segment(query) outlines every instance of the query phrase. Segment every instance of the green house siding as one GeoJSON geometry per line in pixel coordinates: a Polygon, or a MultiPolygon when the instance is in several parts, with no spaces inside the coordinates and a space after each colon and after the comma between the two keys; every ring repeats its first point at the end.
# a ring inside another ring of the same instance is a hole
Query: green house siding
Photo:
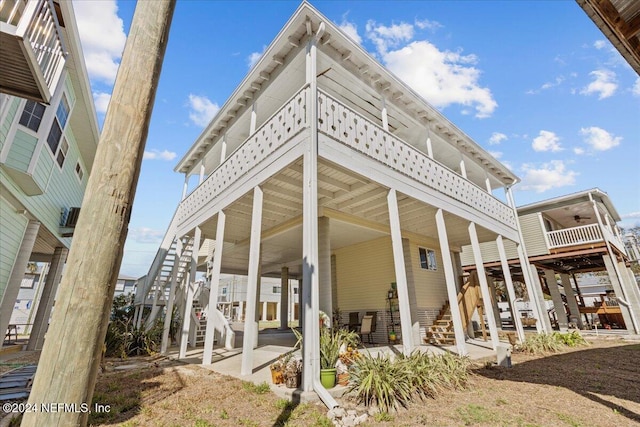
{"type": "MultiPolygon", "coordinates": [[[[26,218],[16,212],[13,206],[0,197],[0,218],[3,218],[0,222],[0,246],[3,250],[0,250],[0,300],[4,294],[5,288],[7,283],[28,222],[26,218]]],[[[4,179],[1,180],[4,184],[4,179]]]]}
{"type": "Polygon", "coordinates": [[[9,130],[14,119],[16,115],[20,101],[18,98],[12,97],[7,99],[11,104],[8,110],[8,112],[5,118],[0,125],[0,152],[4,145],[4,144],[8,137],[9,130]]]}
{"type": "Polygon", "coordinates": [[[38,142],[37,138],[26,133],[20,130],[17,130],[15,136],[14,141],[9,151],[5,164],[12,168],[22,172],[27,172],[32,158],[38,142]]]}

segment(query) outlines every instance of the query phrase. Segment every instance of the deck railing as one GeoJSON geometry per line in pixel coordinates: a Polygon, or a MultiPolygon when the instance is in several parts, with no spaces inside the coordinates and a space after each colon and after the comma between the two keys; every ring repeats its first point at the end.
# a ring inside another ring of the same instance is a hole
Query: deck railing
{"type": "Polygon", "coordinates": [[[554,248],[563,247],[581,244],[599,242],[604,241],[598,224],[590,224],[582,226],[548,232],[547,233],[550,248],[554,248]]]}
{"type": "Polygon", "coordinates": [[[318,130],[326,135],[411,178],[423,185],[427,186],[492,217],[512,228],[516,229],[516,221],[513,209],[496,198],[485,190],[438,162],[430,158],[420,151],[386,131],[322,91],[319,91],[318,98],[319,107],[318,120],[318,130]]]}
{"type": "Polygon", "coordinates": [[[205,203],[221,194],[224,190],[243,176],[300,132],[304,128],[308,127],[308,123],[306,107],[309,87],[305,86],[297,93],[279,110],[245,141],[201,184],[182,202],[178,212],[178,223],[184,222],[200,209],[205,203]]]}
{"type": "Polygon", "coordinates": [[[15,35],[25,40],[31,47],[33,56],[39,67],[46,85],[52,94],[65,64],[66,51],[60,26],[58,22],[53,1],[49,0],[30,1],[24,0],[3,0],[0,4],[0,19],[10,25],[16,27],[15,35]]]}

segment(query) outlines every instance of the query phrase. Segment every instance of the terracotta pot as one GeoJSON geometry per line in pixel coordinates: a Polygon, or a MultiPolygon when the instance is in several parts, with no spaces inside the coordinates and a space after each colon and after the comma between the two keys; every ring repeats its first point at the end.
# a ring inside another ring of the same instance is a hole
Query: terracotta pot
{"type": "Polygon", "coordinates": [[[351,375],[347,372],[348,373],[338,374],[337,376],[337,380],[338,384],[344,386],[348,385],[350,376],[351,375]]]}
{"type": "Polygon", "coordinates": [[[283,373],[281,370],[277,370],[271,369],[271,373],[272,381],[275,385],[282,384],[284,381],[283,373]]]}
{"type": "Polygon", "coordinates": [[[289,388],[297,388],[301,380],[301,373],[299,373],[295,375],[289,375],[284,378],[284,382],[286,387],[289,388]]]}

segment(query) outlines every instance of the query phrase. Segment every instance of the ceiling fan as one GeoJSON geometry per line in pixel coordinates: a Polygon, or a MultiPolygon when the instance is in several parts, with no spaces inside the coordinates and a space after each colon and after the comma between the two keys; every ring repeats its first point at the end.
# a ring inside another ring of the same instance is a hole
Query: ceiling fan
{"type": "Polygon", "coordinates": [[[579,223],[582,221],[580,220],[591,219],[591,217],[582,216],[578,215],[577,215],[576,215],[573,217],[576,222],[579,223]]]}

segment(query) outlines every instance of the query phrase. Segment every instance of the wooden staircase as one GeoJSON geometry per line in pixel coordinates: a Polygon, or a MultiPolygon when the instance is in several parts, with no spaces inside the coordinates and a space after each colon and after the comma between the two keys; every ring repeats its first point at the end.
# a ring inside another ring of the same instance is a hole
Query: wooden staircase
{"type": "MultiPolygon", "coordinates": [[[[463,327],[468,325],[475,310],[477,309],[480,317],[483,318],[483,304],[477,275],[474,271],[470,277],[469,281],[463,286],[457,297],[459,309],[461,314],[463,327]]],[[[441,309],[436,319],[431,326],[427,329],[426,336],[424,340],[426,344],[441,345],[456,345],[455,335],[449,302],[448,300],[441,309]]],[[[483,325],[483,335],[485,334],[483,325]]]]}

